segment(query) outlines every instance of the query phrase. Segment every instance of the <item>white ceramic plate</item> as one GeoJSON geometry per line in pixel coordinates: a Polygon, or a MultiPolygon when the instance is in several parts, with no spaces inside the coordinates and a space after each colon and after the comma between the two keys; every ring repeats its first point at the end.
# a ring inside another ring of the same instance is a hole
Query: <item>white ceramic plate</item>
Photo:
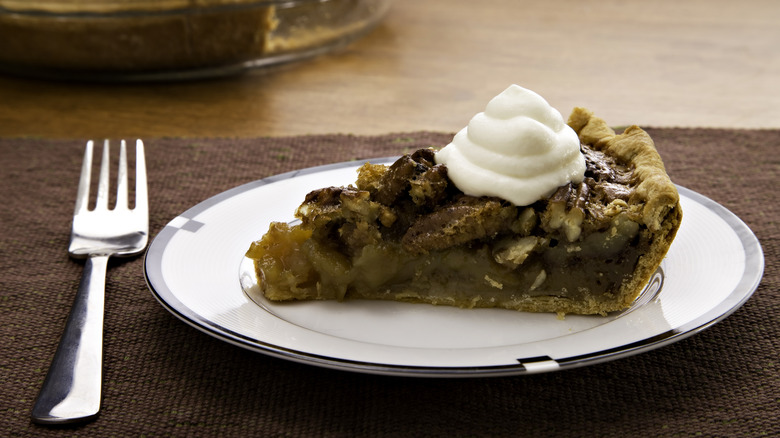
{"type": "MultiPolygon", "coordinates": [[[[145,258],[145,276],[153,294],[165,308],[192,326],[219,339],[255,351],[295,361],[332,368],[380,374],[442,377],[507,375],[545,372],[597,363],[654,349],[694,334],[731,314],[751,296],[763,274],[764,260],[760,244],[748,227],[722,206],[696,193],[679,186],[684,217],[680,230],[665,260],[637,302],[628,310],[605,317],[568,315],[562,321],[552,314],[535,314],[496,309],[461,309],[443,306],[376,301],[269,303],[259,296],[250,261],[243,256],[252,241],[261,238],[271,221],[289,221],[307,192],[316,188],[354,183],[360,162],[349,162],[300,170],[260,180],[224,192],[189,209],[164,227],[150,245],[145,258]]],[[[392,157],[371,162],[390,163],[392,157]]]]}

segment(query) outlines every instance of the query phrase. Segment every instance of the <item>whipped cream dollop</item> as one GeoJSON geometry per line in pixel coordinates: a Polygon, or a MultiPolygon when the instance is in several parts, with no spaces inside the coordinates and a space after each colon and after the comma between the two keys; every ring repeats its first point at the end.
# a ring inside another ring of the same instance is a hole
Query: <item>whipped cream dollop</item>
{"type": "Polygon", "coordinates": [[[516,85],[511,85],[487,104],[485,111],[475,115],[466,127],[456,134],[451,143],[436,153],[436,162],[447,166],[449,177],[460,190],[471,196],[497,196],[520,206],[529,205],[552,194],[557,188],[570,182],[580,183],[583,179],[586,166],[577,134],[564,121],[560,113],[543,98],[534,92],[516,85]]]}

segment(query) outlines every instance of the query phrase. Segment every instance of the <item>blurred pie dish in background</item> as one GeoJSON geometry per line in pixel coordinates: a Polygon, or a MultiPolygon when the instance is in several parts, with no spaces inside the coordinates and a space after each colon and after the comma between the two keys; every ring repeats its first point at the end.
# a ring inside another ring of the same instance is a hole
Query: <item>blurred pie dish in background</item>
{"type": "Polygon", "coordinates": [[[25,0],[0,0],[0,71],[19,75],[65,79],[136,80],[156,79],[169,80],[219,76],[236,73],[247,69],[268,66],[305,59],[343,47],[371,30],[385,16],[391,0],[302,0],[280,1],[232,0],[52,0],[36,2],[25,0]]]}

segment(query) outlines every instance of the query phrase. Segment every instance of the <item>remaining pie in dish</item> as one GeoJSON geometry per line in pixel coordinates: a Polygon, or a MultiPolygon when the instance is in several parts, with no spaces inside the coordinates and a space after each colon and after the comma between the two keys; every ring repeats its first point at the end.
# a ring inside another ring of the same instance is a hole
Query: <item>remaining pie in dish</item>
{"type": "MultiPolygon", "coordinates": [[[[441,150],[423,149],[403,156],[390,166],[366,164],[359,169],[355,185],[317,189],[308,194],[296,212],[299,224],[272,222],[266,235],[252,244],[246,255],[254,260],[261,291],[271,301],[375,299],[404,301],[464,307],[497,307],[524,311],[587,314],[604,314],[629,307],[662,261],[678,229],[682,215],[678,195],[647,132],[633,125],[619,135],[587,110],[577,107],[563,127],[530,110],[531,126],[536,130],[538,119],[567,136],[570,128],[579,148],[576,154],[549,149],[555,157],[567,156],[566,184],[559,184],[535,164],[504,181],[507,172],[485,177],[487,194],[497,186],[520,181],[506,197],[481,194],[472,187],[460,188],[452,172],[465,162],[478,161],[499,168],[510,159],[491,159],[501,149],[470,144],[489,138],[512,145],[501,135],[486,135],[480,126],[493,124],[475,119],[452,142],[460,142],[462,155],[477,154],[489,159],[453,159],[452,144],[441,150]],[[507,198],[538,184],[540,178],[549,180],[545,194],[523,205],[523,195],[511,202],[507,198]]],[[[533,147],[523,161],[544,162],[546,157],[533,147]]],[[[461,187],[482,177],[472,172],[459,170],[459,177],[468,179],[461,187]]],[[[502,112],[485,117],[502,122],[513,119],[502,112]]],[[[519,106],[505,101],[505,108],[511,113],[519,106]]],[[[547,138],[532,133],[531,138],[547,138]]]]}

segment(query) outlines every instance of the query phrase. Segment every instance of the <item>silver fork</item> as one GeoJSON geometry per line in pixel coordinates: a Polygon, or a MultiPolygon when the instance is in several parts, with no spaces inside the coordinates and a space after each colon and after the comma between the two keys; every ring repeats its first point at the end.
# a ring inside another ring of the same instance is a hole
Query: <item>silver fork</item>
{"type": "Polygon", "coordinates": [[[86,258],[84,270],[77,294],[54,358],[32,410],[32,421],[43,424],[63,424],[93,419],[99,413],[101,398],[103,329],[105,282],[108,259],[112,256],[132,256],[143,252],[148,240],[148,200],[144,148],[141,139],[136,142],[135,206],[131,210],[128,205],[128,178],[126,144],[122,139],[117,177],[116,207],[109,209],[109,143],[107,139],[103,146],[95,208],[88,210],[93,150],[93,141],[87,143],[81,171],[68,254],[75,258],[86,258]]]}

